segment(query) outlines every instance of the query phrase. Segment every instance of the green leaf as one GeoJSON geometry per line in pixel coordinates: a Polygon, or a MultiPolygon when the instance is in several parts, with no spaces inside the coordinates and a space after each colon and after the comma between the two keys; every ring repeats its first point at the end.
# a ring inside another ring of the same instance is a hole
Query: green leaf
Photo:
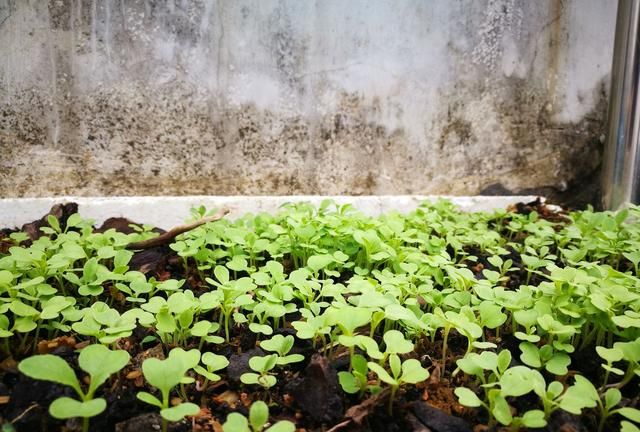
{"type": "Polygon", "coordinates": [[[79,213],[74,213],[67,218],[66,226],[69,227],[75,227],[81,224],[82,223],[82,219],[79,213]]]}
{"type": "Polygon", "coordinates": [[[525,413],[522,417],[522,423],[525,427],[530,428],[539,428],[546,427],[547,423],[544,412],[540,410],[530,410],[525,413]]]}
{"type": "Polygon", "coordinates": [[[429,377],[429,373],[427,369],[423,368],[420,363],[417,359],[408,359],[402,363],[402,374],[399,381],[406,383],[415,384],[424,381],[429,377]]]}
{"type": "Polygon", "coordinates": [[[630,420],[631,420],[637,423],[640,423],[640,410],[634,408],[628,407],[624,407],[617,410],[616,411],[616,412],[630,420]]]}
{"type": "Polygon", "coordinates": [[[460,369],[467,374],[472,375],[479,376],[483,375],[484,368],[477,362],[478,354],[476,353],[469,353],[464,358],[457,360],[457,364],[460,369]]]}
{"type": "Polygon", "coordinates": [[[533,373],[534,371],[524,366],[516,366],[511,368],[510,368],[504,373],[500,379],[500,384],[503,396],[521,396],[533,390],[534,384],[534,378],[533,373]]]}
{"type": "MultiPolygon", "coordinates": [[[[563,384],[557,381],[552,381],[549,385],[547,389],[548,394],[550,395],[550,399],[554,399],[560,395],[564,390],[564,388],[563,384]]],[[[545,395],[543,395],[538,394],[542,397],[545,395]]]]}
{"type": "Polygon", "coordinates": [[[72,260],[76,260],[85,259],[87,256],[84,250],[81,246],[76,243],[70,241],[64,243],[62,247],[64,252],[64,255],[72,259],[72,260]]]}
{"type": "Polygon", "coordinates": [[[352,394],[359,393],[360,389],[359,381],[358,381],[353,374],[345,371],[340,371],[342,372],[338,372],[338,376],[339,382],[342,388],[346,393],[352,394]]]}
{"type": "Polygon", "coordinates": [[[136,397],[140,400],[151,405],[153,405],[159,408],[162,408],[162,402],[157,398],[151,394],[147,392],[142,391],[137,393],[136,397]]]}
{"type": "Polygon", "coordinates": [[[251,426],[254,430],[261,430],[267,422],[269,418],[269,410],[267,405],[262,401],[256,401],[251,405],[249,413],[249,422],[251,426]]]}
{"type": "Polygon", "coordinates": [[[211,328],[211,322],[206,320],[203,320],[196,323],[191,327],[190,332],[192,336],[201,337],[206,336],[211,328]]]}
{"type": "Polygon", "coordinates": [[[237,271],[242,271],[247,269],[247,264],[248,264],[245,258],[241,256],[240,256],[235,255],[230,261],[226,263],[226,267],[227,267],[232,270],[237,271]]]}
{"type": "Polygon", "coordinates": [[[488,301],[483,301],[479,306],[480,317],[484,327],[487,327],[491,329],[494,329],[502,325],[507,320],[507,315],[502,312],[502,307],[492,302],[488,301]]]}
{"type": "Polygon", "coordinates": [[[259,372],[266,372],[274,368],[277,363],[278,354],[272,354],[267,356],[254,356],[249,359],[249,365],[252,370],[259,372]]]}
{"type": "Polygon", "coordinates": [[[76,376],[72,368],[61,358],[57,356],[49,354],[33,356],[23,360],[19,363],[18,368],[23,374],[35,379],[50,381],[69,386],[73,388],[79,395],[83,394],[76,376]]]}
{"type": "Polygon", "coordinates": [[[13,275],[10,271],[6,270],[0,270],[0,287],[8,287],[12,281],[14,276],[13,275]]]}
{"type": "Polygon", "coordinates": [[[306,358],[301,354],[289,354],[289,355],[282,357],[278,357],[277,360],[277,364],[280,365],[286,365],[288,364],[300,362],[304,360],[306,358]]]}
{"type": "Polygon", "coordinates": [[[375,373],[381,381],[394,386],[398,386],[398,382],[393,378],[389,374],[383,367],[376,363],[372,362],[368,362],[369,369],[375,373]]]}
{"type": "Polygon", "coordinates": [[[401,366],[401,361],[398,355],[396,354],[391,354],[389,358],[389,365],[391,370],[391,374],[392,374],[394,378],[398,378],[401,374],[402,371],[401,366]]]}
{"type": "Polygon", "coordinates": [[[14,319],[14,323],[13,330],[22,333],[26,333],[30,332],[36,328],[37,326],[36,322],[34,321],[32,317],[20,317],[14,319]]]}
{"type": "Polygon", "coordinates": [[[562,396],[560,402],[560,408],[573,414],[580,415],[583,408],[592,408],[596,406],[599,399],[597,391],[591,382],[585,378],[579,375],[576,375],[574,385],[570,386],[562,396]]]}
{"type": "Polygon", "coordinates": [[[293,346],[294,342],[294,337],[291,335],[284,336],[279,334],[272,337],[271,339],[260,342],[260,347],[266,351],[277,352],[280,356],[284,356],[290,351],[293,346]]]}
{"type": "Polygon", "coordinates": [[[223,432],[250,432],[248,420],[242,415],[234,412],[235,413],[230,413],[227,417],[227,419],[223,425],[223,432]]]}
{"type": "Polygon", "coordinates": [[[243,373],[240,377],[240,379],[242,383],[251,385],[252,384],[258,384],[259,382],[260,375],[256,373],[249,372],[247,373],[243,373]]]}
{"type": "Polygon", "coordinates": [[[98,262],[97,258],[93,257],[93,258],[88,259],[85,263],[83,267],[83,279],[85,283],[94,281],[97,274],[98,269],[100,266],[98,262]]]}
{"type": "Polygon", "coordinates": [[[490,342],[486,342],[474,341],[472,344],[473,347],[482,350],[494,349],[497,348],[497,344],[490,342]]]}
{"type": "Polygon", "coordinates": [[[525,364],[531,367],[538,368],[542,366],[538,349],[535,345],[529,342],[523,342],[518,345],[521,351],[520,360],[525,364]]]}
{"type": "Polygon", "coordinates": [[[332,309],[330,312],[330,320],[331,324],[337,324],[345,335],[352,335],[356,329],[370,323],[372,313],[371,310],[354,307],[344,307],[337,309],[332,309]]]}
{"type": "Polygon", "coordinates": [[[185,372],[194,367],[199,363],[200,357],[200,353],[196,350],[185,351],[180,348],[174,348],[166,359],[162,360],[155,358],[146,359],[142,364],[142,370],[146,380],[151,385],[159,389],[163,394],[167,394],[172,388],[182,382],[185,372]]]}
{"type": "Polygon", "coordinates": [[[620,424],[621,427],[620,432],[640,432],[640,428],[631,423],[626,421],[622,421],[620,424]]]}
{"type": "Polygon", "coordinates": [[[310,256],[307,262],[307,266],[311,268],[315,272],[317,272],[335,261],[334,257],[330,255],[314,255],[310,256]]]}
{"type": "Polygon", "coordinates": [[[367,361],[364,356],[363,356],[359,354],[355,354],[351,359],[351,361],[352,369],[357,372],[364,376],[365,375],[367,374],[368,370],[367,361]]]}
{"type": "Polygon", "coordinates": [[[112,351],[102,345],[90,345],[81,350],[78,360],[80,368],[87,372],[91,377],[90,385],[88,393],[91,394],[113,374],[124,368],[131,358],[127,351],[121,350],[112,351]]]}
{"type": "Polygon", "coordinates": [[[498,355],[497,360],[497,367],[499,371],[504,372],[509,366],[511,362],[512,358],[510,351],[505,349],[501,351],[498,355]]]}
{"type": "Polygon", "coordinates": [[[214,273],[220,284],[225,284],[229,282],[229,272],[227,268],[219,265],[214,268],[214,273]]]}
{"type": "Polygon", "coordinates": [[[55,232],[60,233],[61,231],[60,225],[58,220],[56,216],[52,215],[48,215],[47,218],[47,222],[50,227],[54,229],[55,232]]]}
{"type": "Polygon", "coordinates": [[[265,388],[269,388],[274,386],[277,382],[277,380],[275,376],[269,375],[263,375],[258,377],[258,384],[259,384],[265,388]]]}
{"type": "Polygon", "coordinates": [[[35,316],[39,314],[38,310],[30,306],[25,304],[18,300],[15,300],[10,303],[9,308],[14,314],[22,317],[26,317],[35,316]]]}
{"type": "Polygon", "coordinates": [[[383,338],[385,342],[386,348],[385,352],[390,353],[405,354],[410,352],[414,349],[414,345],[412,342],[405,339],[403,333],[397,330],[390,330],[384,333],[383,338]]]}
{"type": "Polygon", "coordinates": [[[459,387],[454,390],[455,395],[458,397],[459,403],[465,406],[470,407],[478,407],[482,406],[482,402],[474,392],[467,388],[463,387],[459,387]]]}
{"type": "Polygon", "coordinates": [[[185,402],[169,408],[165,408],[160,411],[160,415],[165,419],[171,422],[176,422],[181,420],[187,416],[192,416],[198,414],[200,411],[200,407],[193,403],[189,402],[185,402]]]}
{"type": "Polygon", "coordinates": [[[613,363],[622,359],[624,354],[621,350],[614,348],[608,348],[600,346],[596,346],[596,351],[598,355],[609,363],[613,363]]]}
{"type": "Polygon", "coordinates": [[[103,412],[107,408],[106,400],[102,398],[98,398],[87,401],[81,401],[67,397],[62,397],[57,399],[50,405],[49,410],[50,414],[55,418],[62,419],[77,417],[89,418],[97,415],[103,412]]]}
{"type": "Polygon", "coordinates": [[[571,361],[570,357],[564,353],[555,353],[551,359],[545,364],[545,369],[549,372],[556,375],[566,375],[568,372],[568,366],[570,365],[571,361]]]}
{"type": "Polygon", "coordinates": [[[156,329],[161,332],[166,333],[173,333],[176,329],[176,322],[175,318],[169,311],[167,306],[163,306],[156,316],[156,329]]]}
{"type": "Polygon", "coordinates": [[[179,347],[178,347],[171,350],[168,357],[169,360],[179,361],[183,370],[183,375],[188,370],[194,367],[199,364],[201,357],[201,353],[196,349],[185,350],[179,347]]]}
{"type": "Polygon", "coordinates": [[[214,371],[222,369],[229,365],[228,359],[224,356],[215,354],[210,352],[203,353],[201,359],[202,363],[206,365],[209,371],[214,371]]]}
{"type": "Polygon", "coordinates": [[[296,429],[294,424],[293,423],[289,421],[283,420],[284,421],[279,421],[272,426],[268,428],[265,432],[295,432],[296,429]]]}
{"type": "Polygon", "coordinates": [[[619,389],[615,388],[611,388],[606,391],[605,396],[605,408],[609,411],[619,403],[622,397],[622,395],[619,389]]]}
{"type": "MultiPolygon", "coordinates": [[[[265,335],[269,335],[273,334],[273,328],[270,326],[265,324],[251,323],[249,325],[249,330],[254,333],[260,333],[265,335]]],[[[262,347],[262,345],[264,341],[260,343],[262,347]]]]}
{"type": "Polygon", "coordinates": [[[492,399],[492,413],[498,422],[504,425],[510,425],[513,420],[511,412],[511,408],[504,397],[498,392],[493,393],[493,389],[490,393],[490,399],[492,399]]]}

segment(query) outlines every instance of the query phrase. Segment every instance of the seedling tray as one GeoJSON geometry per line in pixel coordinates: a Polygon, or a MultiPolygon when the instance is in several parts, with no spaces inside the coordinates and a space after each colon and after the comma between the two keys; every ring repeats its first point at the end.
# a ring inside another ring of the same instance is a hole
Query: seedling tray
{"type": "Polygon", "coordinates": [[[639,209],[634,207],[618,212],[568,212],[533,197],[478,197],[447,200],[425,197],[271,197],[222,197],[147,198],[82,199],[52,206],[50,214],[40,218],[58,199],[0,201],[0,274],[0,415],[4,430],[46,430],[305,431],[637,430],[640,348],[639,209]]]}

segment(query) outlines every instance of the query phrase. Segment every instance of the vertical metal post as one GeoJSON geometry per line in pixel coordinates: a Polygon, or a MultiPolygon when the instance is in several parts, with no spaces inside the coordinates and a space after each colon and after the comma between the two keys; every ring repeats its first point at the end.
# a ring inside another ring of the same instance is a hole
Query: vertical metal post
{"type": "Polygon", "coordinates": [[[610,100],[608,118],[608,132],[603,164],[602,179],[602,204],[605,209],[618,209],[628,203],[640,203],[640,95],[639,91],[640,77],[640,0],[619,0],[618,7],[613,62],[612,67],[610,100]]]}

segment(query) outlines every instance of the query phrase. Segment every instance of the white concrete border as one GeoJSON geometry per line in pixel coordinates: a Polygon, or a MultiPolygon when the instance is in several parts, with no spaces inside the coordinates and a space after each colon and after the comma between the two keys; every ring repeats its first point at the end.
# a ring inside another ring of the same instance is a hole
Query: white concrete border
{"type": "Polygon", "coordinates": [[[84,217],[93,219],[100,225],[106,218],[121,216],[142,223],[147,223],[166,229],[184,222],[190,215],[190,209],[202,205],[209,209],[226,206],[232,209],[228,217],[234,218],[246,213],[275,212],[283,203],[292,202],[307,201],[317,204],[328,198],[340,203],[351,203],[359,210],[366,214],[375,215],[392,210],[407,212],[414,210],[421,201],[429,199],[448,198],[465,211],[486,211],[504,207],[517,202],[527,202],[535,200],[536,196],[444,196],[390,195],[388,196],[192,196],[170,197],[141,196],[131,197],[75,197],[69,196],[38,198],[10,198],[0,199],[0,228],[9,227],[17,227],[42,217],[55,204],[65,202],[76,202],[79,206],[79,213],[84,217]]]}

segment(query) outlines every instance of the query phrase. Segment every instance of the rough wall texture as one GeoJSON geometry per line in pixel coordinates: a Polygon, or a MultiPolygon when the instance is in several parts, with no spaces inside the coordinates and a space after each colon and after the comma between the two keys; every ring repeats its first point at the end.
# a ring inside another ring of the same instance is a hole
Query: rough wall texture
{"type": "Polygon", "coordinates": [[[426,2],[403,0],[286,0],[168,1],[116,0],[0,0],[0,196],[179,194],[467,194],[548,188],[562,190],[596,176],[601,154],[615,20],[616,0],[441,0],[426,2]]]}

